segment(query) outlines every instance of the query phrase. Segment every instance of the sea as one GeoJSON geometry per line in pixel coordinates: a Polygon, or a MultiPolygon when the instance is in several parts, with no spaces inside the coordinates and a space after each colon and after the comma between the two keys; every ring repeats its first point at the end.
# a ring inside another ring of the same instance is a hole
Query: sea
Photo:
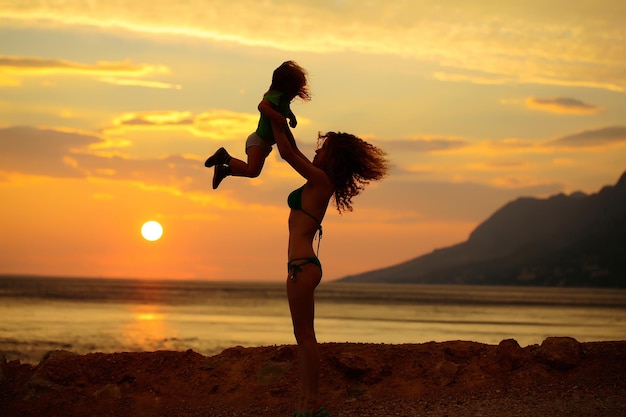
{"type": "MultiPolygon", "coordinates": [[[[0,276],[0,351],[6,359],[35,364],[50,350],[66,350],[82,354],[97,352],[135,352],[165,350],[183,351],[190,350],[209,356],[235,346],[250,347],[295,344],[284,283],[258,282],[230,282],[7,276],[0,276]]],[[[550,336],[570,336],[581,342],[626,340],[626,289],[621,289],[364,284],[323,282],[316,291],[316,334],[319,342],[400,344],[464,340],[496,345],[504,339],[514,339],[522,346],[538,344],[550,336]]]]}

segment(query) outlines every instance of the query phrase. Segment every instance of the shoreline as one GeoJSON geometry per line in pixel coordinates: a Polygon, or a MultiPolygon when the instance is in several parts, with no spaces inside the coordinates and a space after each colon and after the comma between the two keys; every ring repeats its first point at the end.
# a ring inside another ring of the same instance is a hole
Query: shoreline
{"type": "MultiPolygon", "coordinates": [[[[626,341],[580,342],[568,337],[545,339],[541,344],[522,347],[513,339],[504,340],[497,345],[465,341],[432,342],[415,344],[320,343],[322,361],[320,392],[333,416],[476,416],[489,417],[552,416],[609,416],[626,415],[626,341]]],[[[204,356],[190,350],[183,352],[166,351],[131,353],[93,353],[81,355],[65,351],[51,351],[37,366],[0,358],[0,415],[7,417],[28,415],[101,416],[232,416],[291,416],[298,386],[296,348],[293,344],[249,348],[233,347],[213,356],[204,356]]]]}

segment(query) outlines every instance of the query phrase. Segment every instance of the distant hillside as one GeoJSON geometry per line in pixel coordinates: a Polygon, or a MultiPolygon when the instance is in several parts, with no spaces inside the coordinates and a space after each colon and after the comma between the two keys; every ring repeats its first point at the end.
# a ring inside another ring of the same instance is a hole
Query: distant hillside
{"type": "Polygon", "coordinates": [[[559,194],[546,199],[520,198],[505,205],[474,230],[467,241],[408,261],[394,266],[343,278],[340,282],[434,284],[534,285],[539,286],[626,287],[626,171],[615,186],[606,186],[597,193],[588,196],[580,192],[569,195],[559,194]]]}

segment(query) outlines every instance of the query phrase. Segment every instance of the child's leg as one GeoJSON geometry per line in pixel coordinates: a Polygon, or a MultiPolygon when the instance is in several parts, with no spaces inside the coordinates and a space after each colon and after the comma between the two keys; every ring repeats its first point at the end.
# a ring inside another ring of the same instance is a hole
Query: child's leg
{"type": "Polygon", "coordinates": [[[266,153],[264,149],[259,146],[250,146],[246,148],[247,158],[247,163],[233,157],[228,164],[231,171],[231,175],[254,178],[258,176],[261,172],[266,158],[266,153]]]}

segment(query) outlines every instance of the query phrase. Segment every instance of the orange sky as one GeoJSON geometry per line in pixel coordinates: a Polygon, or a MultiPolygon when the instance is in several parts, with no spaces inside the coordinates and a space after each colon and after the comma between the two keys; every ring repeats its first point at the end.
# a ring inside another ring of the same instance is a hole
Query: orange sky
{"type": "Polygon", "coordinates": [[[320,253],[326,280],[391,265],[467,239],[469,232],[505,203],[521,196],[541,197],[580,190],[590,193],[615,182],[626,169],[626,53],[625,6],[615,1],[550,2],[517,0],[510,2],[452,0],[444,3],[389,1],[377,4],[349,1],[191,1],[183,3],[158,0],[148,2],[3,2],[0,6],[0,231],[0,273],[236,280],[283,280],[286,274],[286,195],[304,182],[273,151],[259,179],[227,178],[217,192],[211,189],[212,172],[202,167],[203,160],[219,146],[226,146],[234,156],[243,158],[245,137],[256,128],[258,102],[269,85],[272,69],[291,58],[309,70],[313,100],[292,103],[299,122],[294,134],[304,152],[312,156],[318,131],[340,130],[356,134],[387,150],[393,166],[389,178],[372,185],[355,200],[355,211],[340,216],[330,207],[320,253]],[[164,226],[164,236],[154,243],[141,238],[141,224],[155,219],[164,226]]]}

